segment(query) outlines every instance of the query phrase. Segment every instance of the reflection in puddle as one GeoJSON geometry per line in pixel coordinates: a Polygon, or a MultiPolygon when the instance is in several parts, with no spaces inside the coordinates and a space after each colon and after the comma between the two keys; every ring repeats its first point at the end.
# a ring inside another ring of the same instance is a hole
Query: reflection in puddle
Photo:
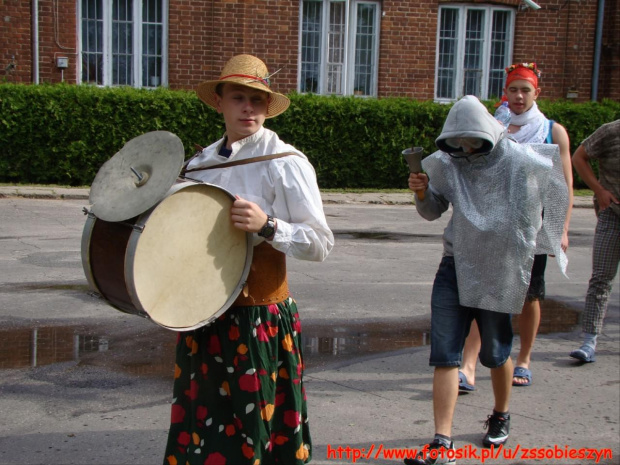
{"type": "Polygon", "coordinates": [[[306,324],[303,328],[303,347],[306,367],[314,367],[371,355],[426,345],[430,342],[429,333],[429,324],[427,320],[420,321],[345,323],[330,325],[318,325],[306,324]]]}
{"type": "MultiPolygon", "coordinates": [[[[127,327],[123,322],[103,327],[87,327],[75,325],[61,326],[41,326],[33,328],[8,329],[0,330],[0,369],[10,369],[41,366],[70,361],[86,365],[101,366],[136,376],[154,376],[170,378],[173,371],[175,346],[177,334],[153,324],[127,327]]],[[[303,329],[303,344],[306,366],[310,368],[352,360],[356,358],[429,344],[429,323],[425,321],[344,323],[324,324],[306,324],[303,329]]],[[[543,303],[542,317],[539,333],[543,334],[574,331],[579,323],[579,313],[558,302],[548,300],[543,303]]],[[[518,329],[518,317],[514,317],[515,333],[518,329]]]]}

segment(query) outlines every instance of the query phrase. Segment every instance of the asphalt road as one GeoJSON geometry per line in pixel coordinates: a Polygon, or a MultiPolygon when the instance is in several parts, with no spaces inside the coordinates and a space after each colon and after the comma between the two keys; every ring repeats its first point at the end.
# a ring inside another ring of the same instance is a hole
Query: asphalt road
{"type": "MultiPolygon", "coordinates": [[[[90,293],[81,265],[80,244],[85,218],[81,211],[87,203],[83,199],[69,200],[10,198],[0,198],[0,368],[0,464],[144,464],[161,463],[169,416],[175,334],[135,315],[121,313],[90,293]]],[[[336,247],[324,263],[288,261],[290,287],[299,304],[304,327],[308,393],[315,450],[313,464],[352,463],[352,457],[329,455],[334,444],[368,449],[370,443],[406,448],[425,442],[432,436],[431,389],[432,372],[427,365],[430,291],[442,250],[441,235],[448,218],[429,223],[418,216],[413,206],[333,203],[324,207],[336,239],[336,247]]],[[[591,269],[590,254],[595,219],[592,209],[578,208],[574,209],[570,237],[568,280],[550,260],[547,271],[547,298],[534,366],[534,386],[514,393],[515,444],[556,444],[611,448],[615,458],[600,463],[619,463],[620,331],[619,283],[616,279],[597,363],[577,368],[566,354],[578,345],[579,317],[591,269]]],[[[458,444],[478,445],[489,404],[490,379],[481,368],[478,393],[464,400],[455,421],[458,444]]],[[[357,463],[401,463],[397,460],[378,459],[357,463]]],[[[554,463],[594,463],[568,460],[554,463]]]]}

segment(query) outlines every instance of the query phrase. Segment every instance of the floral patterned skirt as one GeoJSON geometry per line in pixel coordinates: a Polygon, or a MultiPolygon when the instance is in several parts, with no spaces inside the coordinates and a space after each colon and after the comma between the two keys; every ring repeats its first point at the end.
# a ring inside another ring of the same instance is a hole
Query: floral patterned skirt
{"type": "Polygon", "coordinates": [[[307,407],[302,378],[301,327],[295,301],[289,297],[285,302],[264,306],[231,308],[212,324],[194,331],[179,333],[177,347],[171,423],[164,461],[164,465],[262,465],[273,464],[296,465],[309,462],[311,457],[311,442],[307,419],[307,407]]]}

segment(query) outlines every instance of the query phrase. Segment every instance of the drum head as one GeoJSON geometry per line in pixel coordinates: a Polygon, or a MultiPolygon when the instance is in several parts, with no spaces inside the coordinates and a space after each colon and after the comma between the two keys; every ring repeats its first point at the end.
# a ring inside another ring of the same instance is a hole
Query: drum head
{"type": "Polygon", "coordinates": [[[150,211],[139,218],[136,225],[145,224],[142,232],[135,232],[130,240],[129,250],[133,250],[133,258],[127,262],[129,280],[132,294],[152,320],[164,327],[176,330],[189,330],[206,325],[222,314],[234,301],[241,291],[249,272],[252,255],[252,235],[234,227],[229,213],[235,198],[230,193],[216,186],[206,184],[180,183],[172,187],[172,192],[150,211]]]}
{"type": "Polygon", "coordinates": [[[120,151],[102,165],[93,182],[90,192],[91,211],[99,218],[111,222],[123,221],[140,215],[160,201],[177,179],[184,161],[184,148],[180,139],[174,134],[164,131],[153,131],[129,140],[120,151]]]}

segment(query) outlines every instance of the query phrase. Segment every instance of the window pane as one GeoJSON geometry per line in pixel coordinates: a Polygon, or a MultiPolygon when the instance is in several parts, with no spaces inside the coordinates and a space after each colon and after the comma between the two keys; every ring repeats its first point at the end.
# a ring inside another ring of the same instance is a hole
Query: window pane
{"type": "Polygon", "coordinates": [[[82,0],[82,19],[101,20],[103,16],[102,9],[103,7],[102,0],[82,0]]]}
{"type": "Polygon", "coordinates": [[[514,11],[504,7],[484,6],[464,6],[445,7],[440,9],[437,57],[437,71],[436,98],[453,100],[463,95],[471,94],[484,99],[499,97],[502,91],[505,67],[509,64],[512,43],[511,32],[514,11]]]}
{"type": "Polygon", "coordinates": [[[509,31],[510,13],[506,11],[497,11],[493,13],[493,22],[491,28],[491,41],[489,63],[488,98],[499,98],[503,93],[504,70],[508,65],[509,31]]]}
{"type": "Polygon", "coordinates": [[[354,93],[362,95],[371,95],[374,88],[374,53],[376,40],[376,25],[377,4],[359,4],[357,11],[357,22],[355,48],[355,63],[354,86],[354,93]]]}
{"type": "Polygon", "coordinates": [[[322,3],[318,1],[304,1],[302,9],[302,30],[301,61],[301,73],[300,92],[318,92],[319,74],[321,59],[321,52],[320,47],[321,41],[322,7],[322,3]]]}
{"type": "Polygon", "coordinates": [[[103,7],[102,0],[82,0],[82,51],[81,55],[82,65],[82,76],[81,81],[85,83],[98,84],[103,84],[103,7]]]}
{"type": "Polygon", "coordinates": [[[464,73],[463,76],[463,95],[474,95],[481,98],[482,62],[485,12],[482,10],[469,10],[467,16],[467,21],[465,35],[465,44],[463,64],[464,73]]]}
{"type": "Polygon", "coordinates": [[[131,85],[133,80],[133,68],[132,64],[133,54],[133,18],[132,16],[133,0],[114,0],[112,6],[112,85],[131,85]]]}
{"type": "Polygon", "coordinates": [[[149,87],[156,87],[162,84],[161,79],[162,75],[163,53],[163,26],[161,13],[162,11],[162,0],[144,0],[143,7],[142,42],[142,86],[149,87]]]}
{"type": "Polygon", "coordinates": [[[441,8],[439,39],[439,51],[437,77],[437,97],[451,99],[455,98],[456,52],[457,48],[457,30],[459,14],[459,9],[441,8]]]}
{"type": "Polygon", "coordinates": [[[345,95],[354,92],[371,96],[376,90],[376,70],[375,66],[378,44],[378,22],[379,2],[370,0],[303,0],[301,9],[300,92],[319,92],[325,94],[345,95]]]}
{"type": "Polygon", "coordinates": [[[343,76],[344,58],[345,36],[345,2],[332,3],[329,10],[330,16],[329,23],[328,36],[327,67],[326,72],[327,76],[326,89],[327,94],[343,94],[343,76]]]}
{"type": "Polygon", "coordinates": [[[143,0],[143,21],[151,23],[162,23],[162,8],[163,8],[161,0],[143,0]]]}

